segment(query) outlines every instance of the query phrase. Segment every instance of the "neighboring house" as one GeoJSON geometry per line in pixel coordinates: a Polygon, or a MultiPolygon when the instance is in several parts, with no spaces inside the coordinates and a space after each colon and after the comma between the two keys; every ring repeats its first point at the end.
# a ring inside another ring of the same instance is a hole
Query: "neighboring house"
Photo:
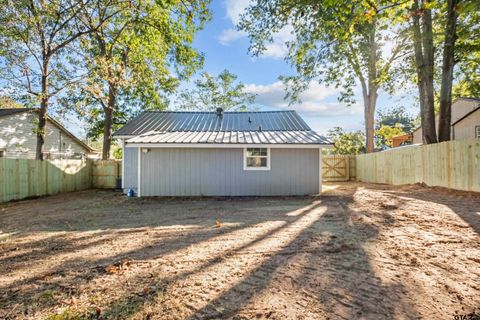
{"type": "MultiPolygon", "coordinates": [[[[461,97],[452,102],[451,133],[451,140],[458,140],[476,138],[480,138],[480,98],[469,98],[461,97]]],[[[422,132],[421,126],[412,132],[414,145],[423,143],[422,132]]],[[[438,134],[438,123],[439,119],[437,114],[435,118],[435,124],[438,134]]]]}
{"type": "Polygon", "coordinates": [[[330,141],[314,132],[295,111],[249,112],[224,112],[220,108],[215,112],[145,112],[114,133],[114,137],[122,140],[123,152],[123,165],[122,180],[124,192],[133,189],[138,196],[262,196],[318,194],[321,190],[321,149],[330,146],[330,141]]]}
{"type": "Polygon", "coordinates": [[[413,137],[412,134],[405,134],[397,136],[391,138],[392,146],[394,148],[401,146],[408,145],[412,144],[413,137]]]}
{"type": "MultiPolygon", "coordinates": [[[[12,109],[0,109],[0,157],[17,158],[35,158],[37,139],[35,131],[37,127],[38,119],[38,115],[36,109],[24,108],[16,108],[12,109]]],[[[60,123],[49,117],[45,129],[45,139],[44,150],[46,158],[84,158],[93,152],[91,148],[63,127],[60,123]]]]}

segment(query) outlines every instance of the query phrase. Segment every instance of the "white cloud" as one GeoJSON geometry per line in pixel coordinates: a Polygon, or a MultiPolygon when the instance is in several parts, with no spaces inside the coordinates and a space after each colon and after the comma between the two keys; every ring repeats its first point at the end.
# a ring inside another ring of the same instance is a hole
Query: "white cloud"
{"type": "Polygon", "coordinates": [[[268,85],[264,85],[250,84],[246,85],[246,91],[257,95],[256,101],[259,105],[282,109],[293,109],[299,112],[313,116],[332,116],[353,115],[362,114],[362,107],[358,104],[348,107],[341,103],[337,102],[328,102],[326,98],[335,98],[330,100],[334,100],[338,94],[338,90],[334,88],[325,86],[318,83],[312,83],[300,96],[302,102],[291,105],[284,99],[285,95],[285,86],[283,82],[278,81],[268,85]]]}
{"type": "Polygon", "coordinates": [[[243,31],[239,31],[232,28],[228,28],[230,29],[224,29],[217,38],[220,44],[225,45],[227,45],[232,42],[238,39],[245,37],[246,35],[243,31]]]}
{"type": "Polygon", "coordinates": [[[228,19],[230,19],[233,24],[236,25],[240,22],[240,17],[248,6],[250,1],[251,0],[227,0],[226,3],[226,14],[228,19]]]}
{"type": "MultiPolygon", "coordinates": [[[[288,41],[293,40],[293,36],[292,34],[293,28],[289,26],[284,28],[277,33],[273,35],[273,42],[266,45],[266,49],[261,57],[277,59],[283,58],[287,53],[287,48],[285,44],[288,41]]],[[[249,0],[226,0],[226,16],[235,27],[239,24],[241,15],[242,15],[249,4],[249,0]]],[[[221,31],[220,35],[217,38],[220,44],[227,45],[232,42],[247,36],[245,32],[237,30],[233,28],[229,28],[221,31]]]]}

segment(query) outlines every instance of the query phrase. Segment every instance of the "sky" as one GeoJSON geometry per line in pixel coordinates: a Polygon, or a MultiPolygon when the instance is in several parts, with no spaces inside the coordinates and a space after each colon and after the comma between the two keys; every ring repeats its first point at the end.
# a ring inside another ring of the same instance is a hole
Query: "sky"
{"type": "MultiPolygon", "coordinates": [[[[274,37],[274,44],[268,45],[264,56],[253,58],[248,52],[249,41],[247,35],[242,32],[236,30],[235,25],[239,22],[241,14],[250,0],[214,0],[211,7],[213,14],[213,18],[197,36],[194,44],[196,48],[205,53],[205,60],[204,71],[215,74],[227,69],[238,76],[238,80],[246,84],[246,90],[257,95],[256,104],[263,110],[279,110],[292,109],[297,111],[310,126],[314,130],[325,135],[329,129],[339,126],[347,130],[363,130],[364,126],[362,101],[360,87],[356,91],[356,104],[349,107],[342,103],[338,102],[339,90],[317,82],[311,84],[301,97],[302,103],[290,105],[284,100],[285,92],[284,84],[277,78],[282,75],[290,75],[295,73],[284,59],[286,51],[284,42],[293,39],[288,30],[274,37]]],[[[380,109],[392,106],[404,105],[413,113],[410,107],[414,104],[411,97],[403,91],[394,96],[380,92],[377,106],[380,109]]]]}
{"type": "MultiPolygon", "coordinates": [[[[328,87],[318,82],[310,84],[309,88],[301,95],[302,102],[291,105],[284,100],[285,92],[284,86],[278,78],[282,75],[293,75],[293,70],[284,59],[286,51],[284,42],[292,39],[291,33],[286,30],[276,35],[272,44],[268,45],[265,53],[260,57],[252,57],[248,52],[249,41],[247,35],[235,29],[235,25],[239,22],[241,14],[248,4],[249,0],[213,0],[211,4],[213,19],[207,23],[204,29],[198,33],[194,42],[194,47],[205,54],[205,61],[204,68],[197,73],[205,71],[215,75],[226,69],[238,76],[238,80],[244,83],[247,91],[257,95],[255,103],[260,110],[296,110],[312,129],[322,134],[326,134],[329,129],[338,126],[348,131],[355,130],[363,130],[364,126],[362,101],[360,87],[355,90],[357,103],[349,107],[342,103],[338,102],[339,90],[332,87],[328,87]]],[[[403,92],[393,96],[380,92],[377,105],[378,109],[401,105],[405,106],[413,113],[414,101],[409,94],[403,92]]],[[[80,120],[72,118],[62,119],[72,132],[80,136],[84,136],[83,126],[80,120]]]]}

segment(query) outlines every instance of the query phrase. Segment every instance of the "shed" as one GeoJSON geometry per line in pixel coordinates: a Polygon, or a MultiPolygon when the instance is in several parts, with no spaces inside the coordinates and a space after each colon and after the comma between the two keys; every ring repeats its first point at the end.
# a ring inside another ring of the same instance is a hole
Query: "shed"
{"type": "Polygon", "coordinates": [[[269,196],[318,194],[321,190],[321,149],[330,146],[330,141],[313,131],[295,111],[237,112],[224,112],[219,108],[216,112],[144,112],[116,132],[114,136],[122,141],[123,160],[122,185],[125,193],[132,188],[138,196],[269,196]]]}

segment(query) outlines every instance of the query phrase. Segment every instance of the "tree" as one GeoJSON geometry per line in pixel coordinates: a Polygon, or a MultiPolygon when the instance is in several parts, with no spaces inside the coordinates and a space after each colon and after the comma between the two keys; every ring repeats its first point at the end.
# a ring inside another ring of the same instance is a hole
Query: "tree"
{"type": "Polygon", "coordinates": [[[72,66],[72,58],[76,56],[72,46],[83,36],[98,29],[112,15],[104,15],[96,10],[99,4],[108,5],[111,1],[90,1],[76,0],[72,1],[58,0],[47,1],[37,0],[7,0],[0,3],[0,42],[2,62],[1,68],[3,78],[14,87],[22,87],[30,95],[35,97],[40,102],[37,136],[36,159],[43,159],[43,148],[45,136],[45,128],[48,109],[51,98],[55,96],[78,80],[79,75],[72,66]]]}
{"type": "Polygon", "coordinates": [[[332,153],[337,154],[342,154],[347,155],[365,153],[365,135],[360,131],[349,132],[345,132],[341,127],[334,127],[333,129],[329,130],[327,134],[328,138],[332,141],[333,145],[332,153]]]}
{"type": "Polygon", "coordinates": [[[381,125],[376,131],[376,136],[378,137],[377,142],[378,147],[382,148],[385,146],[392,147],[392,139],[393,137],[405,134],[405,132],[402,127],[399,123],[397,123],[393,125],[381,125]]]}
{"type": "Polygon", "coordinates": [[[119,12],[87,37],[81,47],[85,54],[85,68],[89,70],[89,75],[74,98],[77,111],[86,116],[92,125],[89,131],[89,137],[103,137],[102,159],[109,159],[113,129],[120,122],[124,122],[128,117],[142,109],[162,109],[166,107],[166,94],[174,92],[179,79],[191,76],[203,63],[203,56],[191,46],[195,33],[202,28],[205,21],[209,18],[208,1],[139,2],[135,3],[115,0],[114,5],[99,7],[102,14],[107,15],[114,10],[119,12]]]}
{"type": "Polygon", "coordinates": [[[178,104],[178,108],[184,110],[197,110],[214,111],[218,106],[225,110],[233,110],[246,111],[255,99],[255,95],[245,91],[245,85],[237,81],[237,76],[231,73],[227,70],[223,70],[219,75],[215,77],[206,72],[202,73],[200,78],[195,80],[193,88],[183,90],[179,95],[178,104]]]}
{"type": "Polygon", "coordinates": [[[455,77],[456,82],[453,88],[453,95],[457,97],[459,96],[474,97],[480,97],[480,3],[477,1],[471,1],[463,0],[457,7],[458,12],[457,39],[455,43],[455,62],[456,66],[455,77]]]}
{"type": "Polygon", "coordinates": [[[432,23],[432,4],[430,0],[413,0],[411,11],[412,19],[413,44],[417,78],[417,84],[419,91],[420,110],[423,139],[426,144],[437,142],[437,138],[435,126],[434,99],[434,53],[432,23]]]}
{"type": "Polygon", "coordinates": [[[406,109],[402,105],[397,107],[387,108],[383,110],[379,110],[377,114],[376,129],[377,131],[383,126],[395,127],[397,123],[404,132],[411,132],[414,127],[415,118],[407,113],[406,109]]]}
{"type": "Polygon", "coordinates": [[[23,106],[10,97],[5,95],[0,95],[0,109],[18,108],[22,108],[23,106]]]}
{"type": "Polygon", "coordinates": [[[439,125],[438,140],[441,142],[450,140],[451,130],[451,112],[452,96],[453,76],[455,61],[455,57],[454,53],[455,49],[455,44],[457,36],[456,32],[458,15],[457,12],[457,6],[460,0],[447,0],[447,13],[445,31],[445,36],[443,52],[442,75],[440,96],[439,117],[439,125]]]}
{"type": "Polygon", "coordinates": [[[357,80],[360,84],[363,98],[365,120],[366,148],[367,152],[372,152],[374,148],[374,118],[379,89],[393,90],[393,86],[391,69],[394,62],[405,53],[405,38],[392,31],[386,32],[393,12],[398,7],[405,6],[403,2],[393,4],[389,1],[373,0],[310,1],[284,0],[260,1],[254,1],[243,16],[239,28],[247,32],[251,41],[250,51],[255,55],[259,55],[266,49],[266,45],[273,41],[273,34],[290,27],[295,39],[286,43],[288,50],[287,59],[295,68],[297,75],[283,78],[290,90],[286,97],[293,101],[298,100],[300,92],[304,90],[313,79],[342,88],[342,93],[339,100],[351,105],[357,80]],[[381,48],[387,41],[393,43],[393,49],[383,55],[381,48]]]}

